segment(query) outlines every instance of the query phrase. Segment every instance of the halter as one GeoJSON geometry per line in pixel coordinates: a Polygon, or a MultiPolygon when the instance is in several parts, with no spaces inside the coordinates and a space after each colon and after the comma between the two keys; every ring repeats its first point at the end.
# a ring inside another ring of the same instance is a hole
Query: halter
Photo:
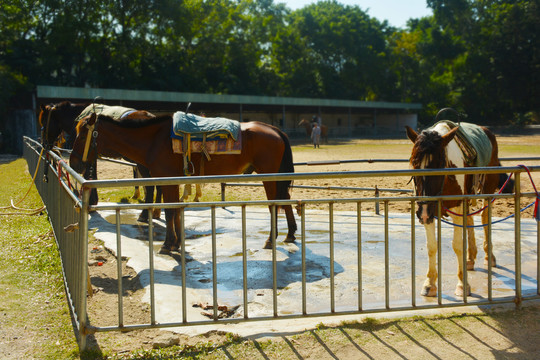
{"type": "Polygon", "coordinates": [[[97,141],[98,133],[95,129],[97,122],[97,116],[96,121],[91,125],[86,124],[84,125],[88,130],[82,157],[74,148],[72,151],[72,155],[74,155],[81,159],[82,163],[88,167],[88,157],[91,148],[97,151],[97,141]]]}
{"type": "MultiPolygon", "coordinates": [[[[425,187],[426,186],[422,187],[422,194],[418,194],[418,185],[416,181],[416,177],[414,176],[413,175],[412,179],[414,183],[417,197],[418,196],[426,196],[425,191],[425,187]]],[[[444,185],[446,181],[447,175],[443,175],[443,179],[442,182],[441,187],[438,193],[432,196],[436,197],[441,195],[442,194],[444,189],[444,185]]],[[[419,201],[417,202],[419,205],[423,205],[428,203],[428,201],[419,201]]],[[[423,180],[423,183],[425,183],[425,176],[422,176],[423,180]]]]}
{"type": "Polygon", "coordinates": [[[96,148],[96,144],[98,133],[97,131],[94,131],[96,123],[97,123],[97,117],[95,122],[91,125],[84,125],[87,127],[88,131],[83,154],[82,158],[82,162],[85,163],[87,162],[87,158],[90,147],[90,142],[93,138],[94,140],[92,143],[94,149],[96,148]]]}

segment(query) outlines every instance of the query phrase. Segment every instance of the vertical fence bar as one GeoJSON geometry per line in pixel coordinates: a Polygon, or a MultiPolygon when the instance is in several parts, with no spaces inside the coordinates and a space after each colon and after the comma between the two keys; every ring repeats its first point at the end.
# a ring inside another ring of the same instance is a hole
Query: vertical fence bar
{"type": "Polygon", "coordinates": [[[488,259],[488,299],[491,303],[492,299],[492,274],[493,276],[492,267],[492,255],[493,257],[492,247],[492,198],[487,198],[488,204],[487,211],[488,217],[487,230],[487,239],[485,239],[488,243],[488,255],[487,253],[488,259]]]}
{"type": "Polygon", "coordinates": [[[438,273],[437,282],[438,290],[437,295],[437,299],[438,305],[442,305],[442,263],[442,201],[439,199],[437,203],[437,262],[437,275],[438,273]]]}
{"type": "Polygon", "coordinates": [[[515,227],[514,231],[515,239],[515,266],[516,306],[519,307],[522,301],[521,273],[521,221],[520,210],[521,190],[521,186],[520,182],[521,174],[520,172],[516,172],[514,177],[515,199],[515,210],[514,208],[515,216],[515,227]]]}
{"type": "Polygon", "coordinates": [[[468,199],[463,199],[462,205],[463,213],[462,217],[463,225],[463,250],[462,257],[461,262],[462,260],[463,292],[463,301],[466,305],[468,301],[467,297],[468,295],[468,279],[467,262],[468,242],[467,244],[468,238],[468,199]]]}
{"type": "Polygon", "coordinates": [[[384,254],[385,260],[384,258],[385,268],[385,305],[386,309],[390,309],[389,296],[389,241],[388,208],[388,200],[384,200],[384,254]]]}
{"type": "Polygon", "coordinates": [[[82,202],[79,223],[79,243],[83,261],[75,268],[80,275],[78,279],[80,286],[77,290],[77,318],[79,325],[79,346],[82,351],[86,350],[88,333],[87,328],[87,298],[86,294],[88,275],[88,210],[90,194],[90,189],[83,187],[82,202]]]}
{"type": "Polygon", "coordinates": [[[357,250],[358,248],[357,255],[357,264],[358,270],[357,268],[358,276],[358,311],[362,311],[363,307],[363,302],[362,298],[363,290],[362,285],[363,287],[362,280],[362,246],[361,223],[361,202],[357,202],[357,250]]]}
{"type": "Polygon", "coordinates": [[[247,266],[247,243],[246,220],[246,205],[242,205],[241,209],[242,225],[242,255],[243,277],[243,297],[244,315],[244,319],[249,319],[248,312],[248,289],[247,266]]]}
{"type": "Polygon", "coordinates": [[[270,233],[272,245],[272,262],[273,296],[272,295],[273,303],[273,316],[276,317],[278,316],[277,295],[277,263],[276,248],[277,226],[277,222],[276,205],[271,205],[270,212],[271,210],[271,231],[270,233]]]}
{"type": "Polygon", "coordinates": [[[416,266],[416,253],[415,248],[416,244],[415,237],[415,201],[411,200],[411,241],[411,306],[415,307],[416,305],[416,270],[415,272],[416,266]]]}
{"type": "Polygon", "coordinates": [[[306,283],[307,279],[306,272],[306,255],[305,250],[306,252],[305,221],[305,214],[306,208],[304,202],[301,205],[301,255],[302,277],[302,314],[307,316],[307,294],[306,283]]]}
{"type": "Polygon", "coordinates": [[[151,324],[154,325],[156,324],[156,319],[155,321],[156,313],[155,290],[154,274],[154,270],[153,237],[153,212],[150,207],[148,210],[148,228],[149,250],[150,286],[150,294],[151,316],[151,324]]]}
{"type": "Polygon", "coordinates": [[[123,300],[122,267],[121,234],[121,222],[120,211],[118,208],[116,211],[116,224],[117,258],[117,265],[118,287],[118,321],[119,327],[124,327],[123,320],[123,300]]]}
{"type": "Polygon", "coordinates": [[[334,262],[334,221],[333,223],[334,216],[333,203],[329,203],[329,239],[330,245],[329,243],[330,261],[330,298],[331,312],[334,313],[335,311],[335,295],[334,262]]]}
{"type": "Polygon", "coordinates": [[[212,271],[213,279],[212,283],[213,289],[213,320],[216,321],[218,320],[218,303],[217,296],[218,298],[217,289],[217,254],[216,231],[216,217],[215,206],[211,206],[211,217],[212,239],[212,271]]]}
{"type": "Polygon", "coordinates": [[[187,324],[187,287],[186,280],[187,282],[186,269],[186,261],[185,238],[185,207],[182,206],[178,209],[180,218],[180,238],[181,264],[182,298],[182,322],[187,324]]]}

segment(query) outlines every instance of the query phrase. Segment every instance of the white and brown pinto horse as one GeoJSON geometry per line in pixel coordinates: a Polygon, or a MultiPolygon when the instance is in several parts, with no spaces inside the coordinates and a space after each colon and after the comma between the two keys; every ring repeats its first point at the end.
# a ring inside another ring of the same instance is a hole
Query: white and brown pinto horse
{"type": "MultiPolygon", "coordinates": [[[[485,160],[485,164],[471,164],[456,140],[456,136],[459,127],[452,128],[448,123],[443,121],[438,123],[432,128],[423,131],[419,134],[406,125],[407,137],[414,143],[410,163],[414,169],[460,168],[478,166],[501,166],[498,157],[498,146],[495,136],[486,128],[470,124],[461,123],[474,130],[477,135],[481,137],[491,150],[491,153],[480,154],[485,160]]],[[[507,178],[506,174],[488,174],[483,176],[465,175],[431,176],[415,177],[416,195],[430,197],[448,195],[477,194],[493,194],[507,178]]],[[[432,201],[418,203],[417,217],[424,226],[426,231],[429,269],[421,294],[425,296],[437,296],[436,282],[438,277],[436,265],[437,244],[434,219],[437,211],[437,201],[432,201]]],[[[452,200],[442,200],[441,216],[450,216],[454,224],[461,226],[455,226],[452,245],[457,257],[458,267],[458,281],[455,294],[463,297],[463,230],[462,200],[452,200]]],[[[468,243],[467,270],[473,270],[477,252],[472,216],[468,216],[466,226],[468,243]]],[[[488,260],[488,239],[487,228],[484,227],[484,237],[485,265],[488,260]]],[[[488,224],[488,214],[486,209],[482,214],[482,224],[488,224]]],[[[509,183],[505,190],[511,192],[514,184],[509,183]]],[[[495,256],[492,256],[492,266],[496,265],[495,256]]],[[[470,294],[470,286],[467,286],[467,294],[470,294]]]]}

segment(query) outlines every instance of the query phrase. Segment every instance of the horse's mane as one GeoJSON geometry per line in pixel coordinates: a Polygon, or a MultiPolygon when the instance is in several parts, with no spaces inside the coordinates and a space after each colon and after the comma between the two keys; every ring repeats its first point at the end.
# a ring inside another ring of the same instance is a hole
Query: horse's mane
{"type": "Polygon", "coordinates": [[[445,149],[442,148],[442,137],[438,132],[431,130],[424,130],[419,135],[415,142],[412,152],[410,162],[413,167],[417,169],[422,167],[423,161],[425,158],[429,156],[431,168],[441,168],[445,167],[445,149]]]}

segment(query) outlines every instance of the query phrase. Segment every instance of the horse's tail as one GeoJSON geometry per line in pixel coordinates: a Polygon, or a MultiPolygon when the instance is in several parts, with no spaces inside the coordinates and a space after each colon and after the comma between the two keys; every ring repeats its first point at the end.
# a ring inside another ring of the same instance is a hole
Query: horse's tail
{"type": "MultiPolygon", "coordinates": [[[[287,135],[284,132],[277,128],[275,128],[279,135],[282,139],[285,145],[285,149],[282,157],[279,169],[279,173],[294,173],[294,167],[292,151],[289,139],[287,135]]],[[[289,199],[289,189],[292,183],[292,180],[277,181],[277,199],[289,199]]]]}
{"type": "Polygon", "coordinates": [[[499,176],[499,184],[498,186],[502,193],[506,193],[509,194],[513,193],[514,189],[514,179],[511,179],[508,175],[504,173],[500,173],[499,176]]]}

